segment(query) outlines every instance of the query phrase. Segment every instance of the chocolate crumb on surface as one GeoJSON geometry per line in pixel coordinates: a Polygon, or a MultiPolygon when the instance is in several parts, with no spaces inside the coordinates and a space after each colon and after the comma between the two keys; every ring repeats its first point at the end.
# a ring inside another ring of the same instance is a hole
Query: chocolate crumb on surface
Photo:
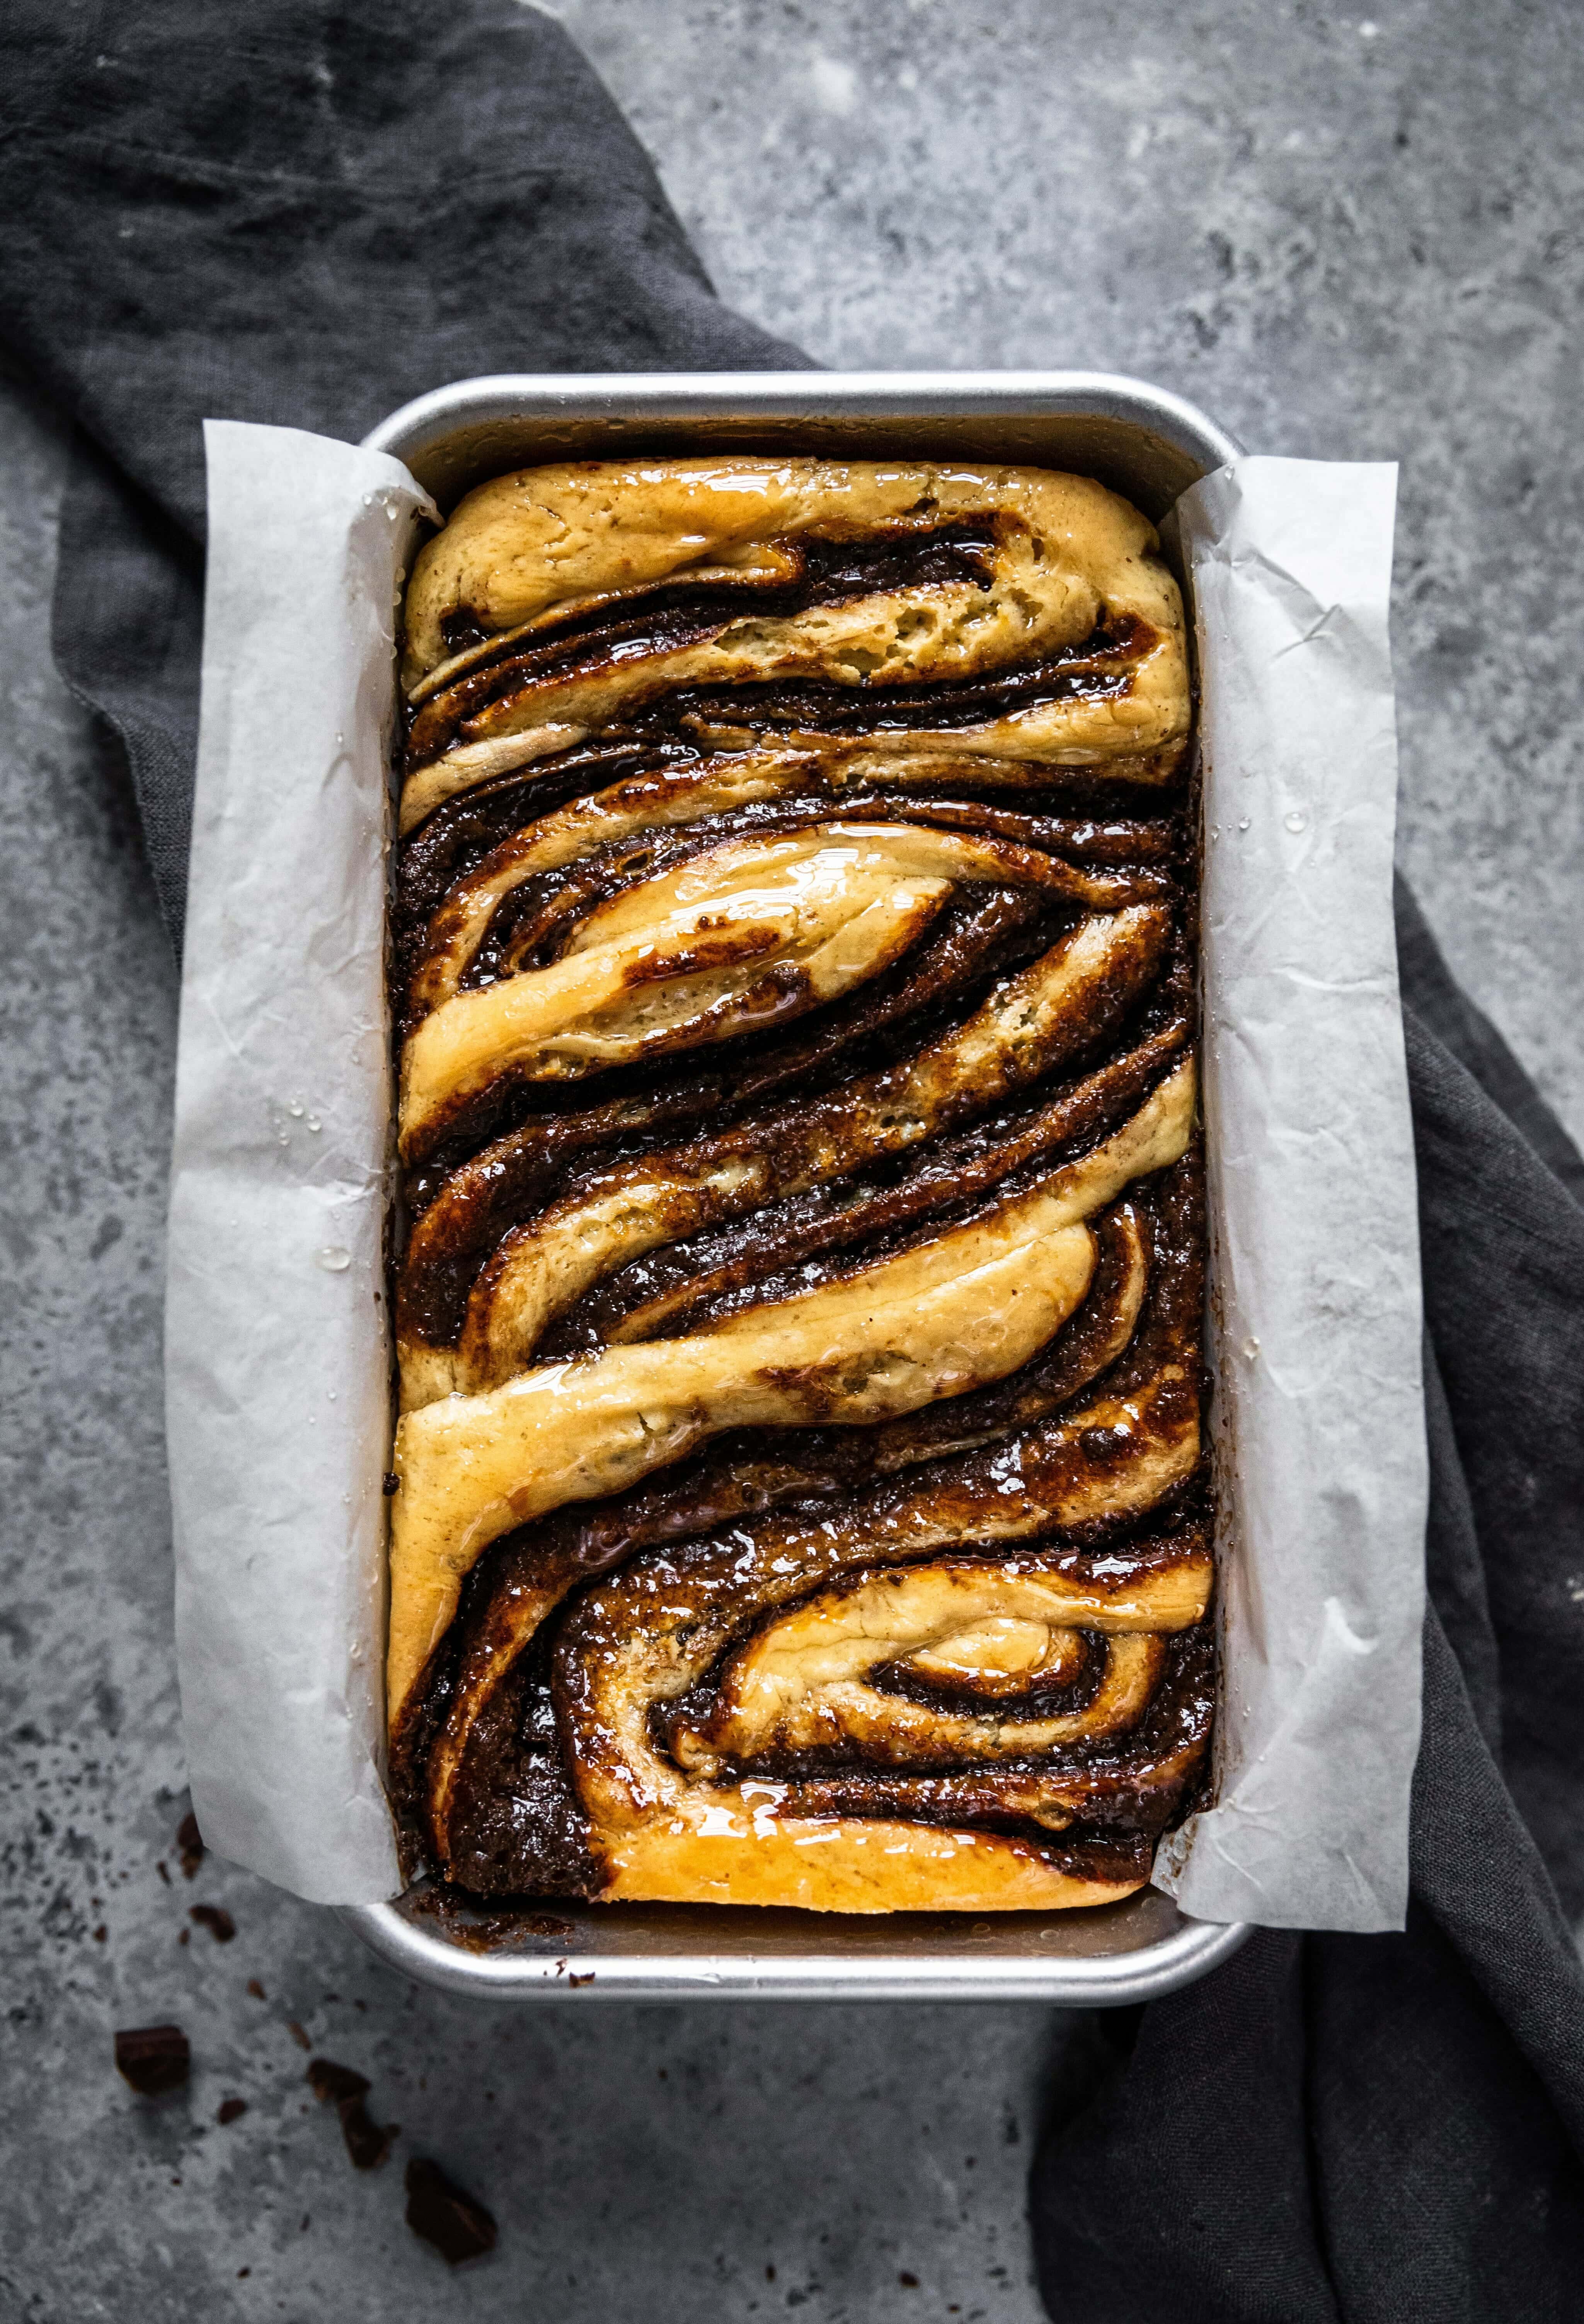
{"type": "Polygon", "coordinates": [[[355,2168],[365,2171],[378,2167],[385,2159],[401,2126],[377,2125],[368,2114],[364,2101],[370,2086],[367,2078],[327,2058],[312,2059],[306,2076],[318,2098],[336,2107],[348,2154],[355,2168]]]}
{"type": "Polygon", "coordinates": [[[223,1908],[207,1904],[189,1908],[189,1920],[208,1929],[218,1943],[228,1943],[235,1935],[235,1923],[230,1914],[223,1908]]]}
{"type": "Polygon", "coordinates": [[[267,1997],[265,1990],[258,1978],[251,1978],[247,1980],[245,1990],[250,1997],[262,2001],[267,1997]]]}
{"type": "Polygon", "coordinates": [[[307,2078],[316,2096],[322,2101],[336,2105],[365,2096],[370,2087],[369,2080],[353,2070],[323,2057],[314,2057],[307,2070],[307,2078]]]}
{"type": "Polygon", "coordinates": [[[371,2118],[362,2099],[345,2102],[338,2109],[346,2149],[355,2168],[364,2172],[382,2165],[400,2130],[399,2124],[379,2125],[371,2118]]]}
{"type": "Polygon", "coordinates": [[[240,2097],[232,2096],[223,2100],[216,2112],[216,2121],[224,2127],[240,2118],[247,2110],[247,2102],[240,2097]]]}
{"type": "Polygon", "coordinates": [[[194,1877],[207,1852],[195,1814],[189,1811],[179,1826],[176,1837],[183,1875],[189,1879],[194,1877]]]}
{"type": "Polygon", "coordinates": [[[119,2030],[115,2034],[115,2061],[117,2070],[137,2094],[145,2097],[161,2096],[186,2085],[189,2075],[190,2057],[189,2039],[181,2028],[171,2024],[143,2028],[119,2030]]]}
{"type": "Polygon", "coordinates": [[[312,2043],[305,2030],[298,2021],[287,2020],[287,2028],[295,2042],[305,2052],[311,2051],[312,2043]]]}
{"type": "Polygon", "coordinates": [[[494,2249],[499,2233],[493,2214],[453,2182],[436,2163],[416,2157],[408,2163],[405,2177],[407,2199],[405,2217],[413,2233],[432,2245],[453,2267],[494,2249]]]}

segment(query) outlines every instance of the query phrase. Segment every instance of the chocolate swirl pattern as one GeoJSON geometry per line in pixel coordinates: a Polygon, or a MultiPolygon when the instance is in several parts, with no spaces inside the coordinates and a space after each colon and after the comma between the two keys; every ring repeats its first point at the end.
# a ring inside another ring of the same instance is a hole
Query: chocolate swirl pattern
{"type": "Polygon", "coordinates": [[[390,1666],[393,1785],[413,1855],[475,1892],[787,1904],[832,1909],[1047,1907],[1126,1895],[1202,1777],[1213,1690],[1200,1363],[1201,1215],[1193,1038],[1193,892],[1180,772],[1190,725],[1181,605],[1144,520],[1093,482],[1038,471],[728,458],[540,468],[479,487],[420,556],[407,598],[408,756],[393,931],[407,1236],[395,1288],[402,1408],[393,1459],[390,1666]]]}

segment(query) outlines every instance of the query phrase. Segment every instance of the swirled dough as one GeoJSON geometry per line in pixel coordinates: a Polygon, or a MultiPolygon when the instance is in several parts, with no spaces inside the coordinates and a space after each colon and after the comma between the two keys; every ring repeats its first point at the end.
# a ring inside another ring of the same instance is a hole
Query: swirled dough
{"type": "Polygon", "coordinates": [[[527,1371],[481,1395],[454,1395],[405,1416],[397,1433],[394,1463],[400,1484],[392,1519],[390,1693],[398,1708],[456,1609],[461,1579],[490,1542],[510,1528],[566,1503],[621,1489],[725,1427],[820,1420],[853,1424],[887,1419],[1008,1375],[1047,1342],[1081,1301],[1094,1268],[1094,1240],[1083,1222],[1138,1176],[1165,1167],[1183,1152],[1193,1124],[1195,1077],[1186,1060],[1125,1127],[1087,1159],[1056,1169],[1027,1192],[994,1205],[986,1217],[807,1295],[736,1315],[682,1340],[610,1350],[588,1361],[527,1371]]]}
{"type": "Polygon", "coordinates": [[[879,1757],[916,1766],[1015,1757],[1091,1735],[1119,1733],[1143,1713],[1159,1674],[1158,1636],[1201,1620],[1208,1600],[1211,1564],[1203,1554],[1149,1575],[1129,1594],[1097,1590],[1058,1563],[1036,1559],[954,1560],[885,1571],[854,1586],[817,1594],[769,1621],[725,1662],[706,1718],[672,1726],[671,1753],[691,1774],[717,1774],[727,1759],[744,1765],[769,1754],[819,1751],[856,1740],[879,1757]],[[889,1665],[938,1672],[989,1623],[1018,1623],[1044,1638],[1023,1668],[1027,1682],[1037,1682],[1077,1626],[1112,1638],[1104,1678],[1090,1702],[1073,1711],[955,1711],[884,1692],[866,1683],[872,1670],[889,1665]]]}
{"type": "Polygon", "coordinates": [[[705,456],[555,464],[471,491],[419,557],[405,604],[406,730],[391,948],[408,1239],[395,1303],[403,1408],[392,1458],[389,1688],[394,1794],[410,1841],[431,1868],[477,1892],[763,1903],[846,1911],[1050,1909],[1128,1895],[1202,1775],[1215,1692],[1198,1344],[1202,1308],[1191,834],[1180,783],[1192,720],[1181,600],[1146,520],[1092,479],[985,464],[705,456]]]}
{"type": "MultiPolygon", "coordinates": [[[[895,720],[878,704],[863,726],[870,751],[1112,767],[1137,780],[1163,780],[1174,770],[1187,735],[1188,700],[1181,602],[1151,528],[1132,507],[1091,480],[1017,467],[742,459],[571,465],[521,472],[475,488],[419,557],[407,597],[405,682],[423,708],[413,733],[420,753],[402,803],[405,829],[458,791],[560,752],[670,692],[807,683],[867,697],[926,694],[895,720]],[[921,545],[976,526],[976,555],[938,573],[810,591],[810,548],[873,539],[921,545]],[[964,718],[944,701],[935,720],[927,690],[1049,668],[1049,682],[964,718]],[[690,623],[658,619],[654,593],[687,586],[698,609],[690,623]],[[446,642],[459,622],[478,641],[452,655],[446,642]]],[[[764,692],[766,715],[803,743],[842,744],[847,737],[803,696],[778,705],[764,692]]]]}
{"type": "Polygon", "coordinates": [[[776,1123],[773,1137],[755,1129],[707,1140],[701,1150],[664,1153],[608,1171],[503,1239],[473,1290],[465,1328],[457,1348],[403,1347],[403,1401],[410,1409],[452,1391],[475,1392],[498,1385],[529,1364],[547,1323],[603,1275],[663,1241],[672,1240],[898,1154],[1034,1079],[1088,1035],[1098,1007],[1110,992],[1124,1003],[1158,959],[1165,932],[1164,914],[1142,907],[1082,922],[1030,968],[1005,981],[967,1020],[898,1068],[845,1088],[827,1103],[776,1123]]]}

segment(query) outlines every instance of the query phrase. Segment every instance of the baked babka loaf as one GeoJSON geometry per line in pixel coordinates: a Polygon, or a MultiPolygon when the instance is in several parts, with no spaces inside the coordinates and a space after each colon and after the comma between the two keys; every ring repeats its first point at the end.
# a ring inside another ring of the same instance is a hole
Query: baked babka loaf
{"type": "Polygon", "coordinates": [[[395,1288],[402,1408],[393,1458],[390,1683],[393,1788],[413,1858],[474,1893],[786,1904],[839,1910],[1042,1908],[1115,1899],[1147,1880],[1156,1840],[1202,1782],[1213,1693],[1209,1512],[1201,1441],[1202,1213],[1193,1055],[1194,879],[1183,780],[1191,706],[1180,599],[1147,521],[1093,480],[1027,469],[723,456],[534,468],[474,490],[418,558],[405,604],[407,749],[393,922],[406,1240],[395,1288]]]}

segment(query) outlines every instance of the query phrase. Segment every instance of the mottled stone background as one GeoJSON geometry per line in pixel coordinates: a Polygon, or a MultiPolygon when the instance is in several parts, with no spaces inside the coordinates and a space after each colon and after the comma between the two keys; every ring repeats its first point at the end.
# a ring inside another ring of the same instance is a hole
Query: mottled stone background
{"type": "MultiPolygon", "coordinates": [[[[186,1804],[173,1671],[159,1383],[161,1244],[176,986],[119,772],[44,651],[62,436],[17,382],[5,387],[0,750],[5,791],[1,1230],[14,1290],[4,1306],[5,1603],[6,2154],[0,2205],[0,2313],[24,2319],[386,2319],[436,2301],[458,2319],[702,2324],[802,2307],[821,2323],[948,2316],[1034,2324],[1021,2185],[1059,2024],[1040,2009],[564,2006],[493,2013],[405,1987],[335,1923],[213,1861],[184,1880],[171,1841],[186,1804]],[[402,2159],[437,2156],[499,2215],[499,2254],[456,2279],[401,2225],[402,2159]],[[335,2117],[310,2098],[292,2020],[316,2048],[372,2077],[372,2112],[403,2126],[391,2163],[365,2179],[347,2166],[335,2117]],[[175,2017],[189,2029],[197,2065],[187,2097],[146,2107],[111,2070],[110,2029],[175,2017]],[[226,1945],[187,1918],[195,1902],[228,1907],[237,1932],[226,1945]],[[235,2094],[249,2111],[222,2128],[215,2110],[235,2094]]],[[[1132,370],[1194,397],[1255,449],[1404,463],[1395,641],[1404,757],[1402,857],[1454,963],[1576,1133],[1584,1132],[1580,636],[1579,294],[1584,271],[1584,43],[1568,2],[1388,0],[1368,19],[1294,0],[565,0],[559,11],[631,114],[724,296],[829,365],[1080,365],[1132,370]]]]}

